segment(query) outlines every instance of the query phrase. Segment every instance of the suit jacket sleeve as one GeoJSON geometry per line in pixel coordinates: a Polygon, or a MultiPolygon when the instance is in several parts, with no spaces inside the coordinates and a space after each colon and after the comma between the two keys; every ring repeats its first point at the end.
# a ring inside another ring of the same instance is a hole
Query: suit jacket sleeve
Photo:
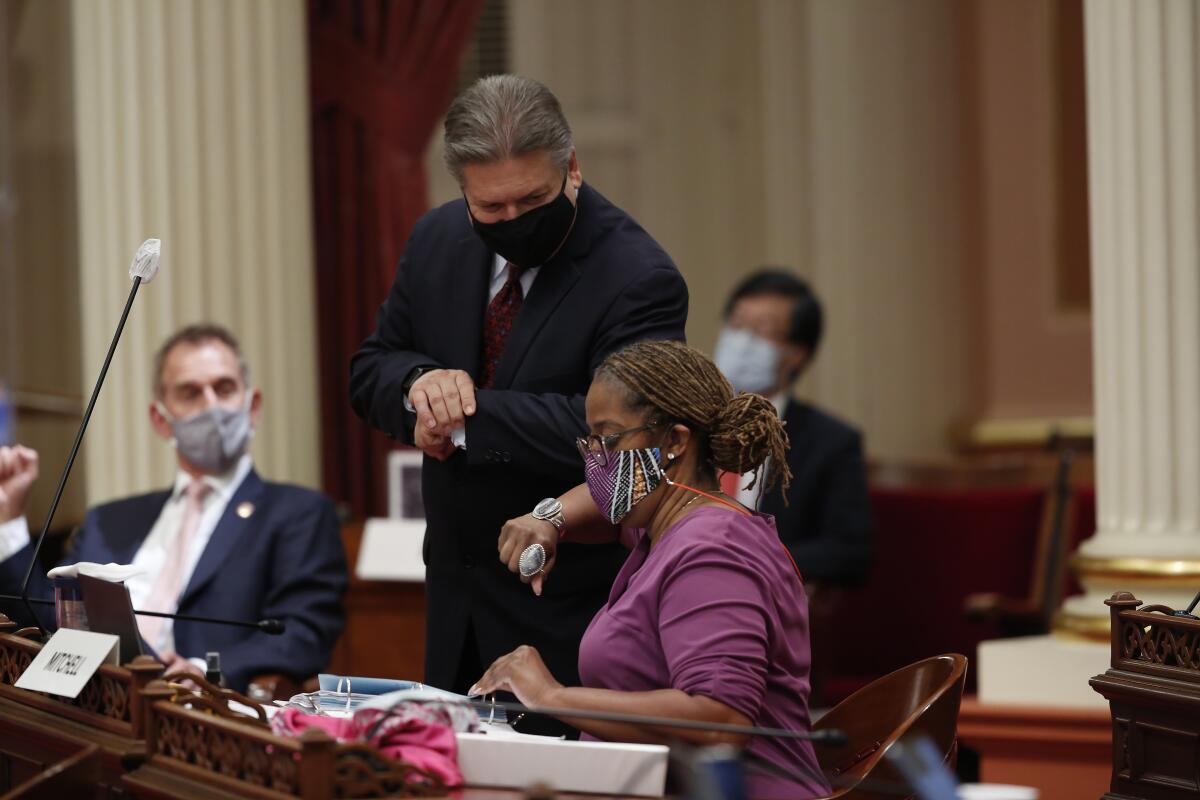
{"type": "Polygon", "coordinates": [[[873,556],[872,525],[861,436],[855,432],[832,454],[825,483],[824,500],[816,517],[819,527],[816,536],[788,541],[787,545],[803,574],[805,581],[820,582],[853,583],[866,578],[873,556]]]}
{"type": "MultiPolygon", "coordinates": [[[[505,461],[523,469],[561,475],[563,470],[578,470],[581,462],[573,440],[586,432],[583,394],[573,395],[482,389],[477,392],[477,411],[467,419],[467,457],[470,464],[483,464],[489,453],[502,453],[505,461]]],[[[631,343],[651,339],[684,340],[688,297],[683,277],[671,266],[656,266],[643,273],[623,290],[604,316],[591,350],[589,372],[594,372],[608,355],[631,343]]]]}
{"type": "Polygon", "coordinates": [[[222,669],[230,686],[243,687],[256,675],[279,672],[298,678],[307,678],[325,668],[330,654],[344,626],[342,599],[347,583],[347,566],[338,523],[332,502],[318,495],[315,504],[303,504],[272,532],[275,539],[269,571],[264,577],[271,587],[261,612],[263,618],[278,618],[286,624],[282,636],[256,632],[233,646],[221,650],[222,669]]]}
{"type": "MultiPolygon", "coordinates": [[[[22,549],[0,563],[0,593],[19,594],[24,577],[33,554],[37,532],[30,529],[31,541],[22,549]]],[[[30,580],[28,593],[31,598],[54,599],[53,583],[46,575],[46,571],[40,563],[33,571],[30,580]]],[[[89,512],[81,529],[76,532],[68,543],[68,554],[59,562],[58,566],[68,565],[84,559],[80,556],[81,543],[88,541],[86,533],[92,524],[93,514],[89,512]]],[[[0,610],[21,625],[31,625],[34,621],[29,618],[27,608],[19,601],[7,601],[0,605],[0,610]]],[[[43,626],[53,630],[55,622],[54,607],[44,605],[34,605],[43,626]]]]}
{"type": "Polygon", "coordinates": [[[403,383],[414,368],[440,366],[435,359],[413,349],[410,308],[412,271],[414,267],[412,254],[420,250],[421,223],[417,224],[407,244],[389,294],[378,312],[376,330],[362,345],[352,358],[350,366],[350,403],[356,413],[373,427],[407,444],[412,445],[416,415],[406,409],[403,383]]]}

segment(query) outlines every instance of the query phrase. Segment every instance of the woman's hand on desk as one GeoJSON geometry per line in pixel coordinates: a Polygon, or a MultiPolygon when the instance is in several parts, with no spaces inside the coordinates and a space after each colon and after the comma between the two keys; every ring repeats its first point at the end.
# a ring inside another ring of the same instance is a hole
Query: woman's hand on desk
{"type": "Polygon", "coordinates": [[[510,520],[503,526],[498,542],[499,557],[509,570],[518,574],[522,582],[531,584],[535,594],[541,595],[544,580],[554,566],[559,535],[557,530],[551,522],[537,519],[529,513],[520,517],[510,520]],[[530,577],[519,575],[519,564],[521,553],[532,544],[539,544],[543,547],[546,557],[545,564],[540,572],[530,577]]]}
{"type": "Polygon", "coordinates": [[[497,659],[469,691],[469,695],[485,695],[500,691],[508,691],[514,694],[523,705],[533,708],[553,705],[550,699],[554,691],[562,688],[547,668],[536,648],[524,644],[510,653],[497,659]]]}

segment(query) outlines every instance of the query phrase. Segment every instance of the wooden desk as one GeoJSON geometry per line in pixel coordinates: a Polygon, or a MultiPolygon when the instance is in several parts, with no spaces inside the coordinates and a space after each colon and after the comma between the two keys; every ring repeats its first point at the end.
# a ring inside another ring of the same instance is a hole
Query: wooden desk
{"type": "Polygon", "coordinates": [[[974,697],[965,697],[960,708],[958,735],[961,742],[980,754],[980,780],[984,782],[1031,786],[1039,790],[1039,796],[1048,800],[1094,800],[1107,789],[1111,768],[1111,722],[1108,712],[1094,710],[984,704],[974,697]]]}
{"type": "Polygon", "coordinates": [[[144,757],[142,689],[163,673],[163,665],[144,655],[125,667],[102,666],[75,700],[18,689],[13,685],[40,649],[41,645],[29,639],[13,635],[15,625],[0,614],[0,717],[5,722],[0,728],[0,792],[8,791],[33,778],[52,766],[95,744],[99,767],[97,797],[107,797],[127,770],[137,766],[144,757]]]}
{"type": "Polygon", "coordinates": [[[1104,800],[1179,800],[1200,798],[1200,621],[1174,616],[1163,606],[1138,607],[1142,604],[1129,592],[1118,592],[1105,602],[1111,609],[1111,667],[1089,681],[1092,687],[1109,701],[1111,712],[1111,783],[1104,800]]]}
{"type": "MultiPolygon", "coordinates": [[[[173,693],[162,681],[154,681],[143,691],[147,758],[143,764],[123,777],[122,786],[132,797],[153,800],[188,798],[192,800],[233,800],[238,797],[271,800],[393,797],[408,796],[445,796],[445,792],[412,788],[410,780],[423,774],[419,769],[387,758],[370,745],[340,744],[318,729],[309,729],[295,739],[274,736],[265,725],[243,719],[233,720],[187,708],[170,700],[173,693]],[[416,790],[402,795],[403,787],[416,790]]],[[[555,797],[598,800],[599,795],[561,794],[478,788],[456,791],[453,797],[474,800],[489,798],[555,797]]]]}

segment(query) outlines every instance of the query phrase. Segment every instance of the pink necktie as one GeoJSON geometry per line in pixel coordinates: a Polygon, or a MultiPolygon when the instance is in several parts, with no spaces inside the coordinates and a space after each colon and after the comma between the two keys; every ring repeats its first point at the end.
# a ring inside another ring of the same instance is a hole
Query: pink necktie
{"type": "MultiPolygon", "coordinates": [[[[168,546],[165,560],[144,607],[144,610],[167,612],[175,612],[179,596],[183,589],[184,568],[201,519],[204,499],[211,490],[211,486],[202,480],[196,478],[184,490],[186,504],[182,522],[177,535],[168,546]]],[[[152,647],[157,649],[161,633],[165,622],[165,618],[138,616],[138,625],[144,639],[152,647]]]]}

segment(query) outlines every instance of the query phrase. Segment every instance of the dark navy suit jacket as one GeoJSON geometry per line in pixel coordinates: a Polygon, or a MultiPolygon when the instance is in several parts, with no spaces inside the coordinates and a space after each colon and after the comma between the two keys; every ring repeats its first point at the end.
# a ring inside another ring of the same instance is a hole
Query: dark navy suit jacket
{"type": "MultiPolygon", "coordinates": [[[[278,672],[301,680],[324,669],[345,623],[341,601],[347,582],[347,568],[333,503],[321,493],[295,486],[264,482],[252,469],[235,492],[200,558],[178,605],[178,613],[251,621],[276,617],[284,622],[287,630],[279,636],[239,627],[183,621],[174,622],[175,650],[185,657],[204,657],[206,651],[219,651],[224,675],[230,687],[243,692],[252,676],[278,672]],[[248,502],[254,510],[246,519],[237,514],[237,507],[248,502]]],[[[63,564],[81,561],[130,564],[171,494],[167,490],[107,503],[90,510],[75,538],[73,551],[63,564]]],[[[0,564],[0,584],[10,591],[18,589],[32,553],[32,545],[0,564]]],[[[35,570],[30,595],[53,597],[52,587],[40,570],[35,570]]]]}
{"type": "Polygon", "coordinates": [[[790,400],[783,415],[789,440],[788,464],[793,476],[785,507],[782,492],[777,488],[762,499],[760,509],[775,516],[777,529],[782,540],[789,549],[806,583],[833,585],[852,585],[860,583],[866,578],[873,558],[872,521],[861,434],[849,424],[809,404],[790,400]]]}
{"type": "MultiPolygon", "coordinates": [[[[521,307],[490,388],[477,391],[477,411],[466,421],[467,447],[444,462],[425,458],[422,481],[427,523],[425,543],[427,615],[426,683],[463,692],[482,674],[460,674],[472,658],[464,643],[476,649],[483,667],[523,643],[537,646],[553,674],[566,684],[578,683],[578,644],[587,625],[605,600],[627,552],[621,546],[571,544],[569,531],[539,598],[498,560],[497,541],[504,521],[530,512],[541,498],[556,496],[583,482],[583,463],[573,440],[586,432],[583,403],[595,368],[614,350],[643,339],[683,339],[688,303],[686,283],[667,254],[634,220],[586,184],[580,190],[576,223],[565,244],[541,269],[521,307]]],[[[356,412],[374,427],[411,445],[416,416],[405,410],[403,383],[414,367],[431,365],[464,370],[477,379],[493,255],[471,228],[464,200],[455,200],[429,212],[414,226],[392,287],[378,314],[377,327],[351,361],[350,401],[356,412]]]]}

